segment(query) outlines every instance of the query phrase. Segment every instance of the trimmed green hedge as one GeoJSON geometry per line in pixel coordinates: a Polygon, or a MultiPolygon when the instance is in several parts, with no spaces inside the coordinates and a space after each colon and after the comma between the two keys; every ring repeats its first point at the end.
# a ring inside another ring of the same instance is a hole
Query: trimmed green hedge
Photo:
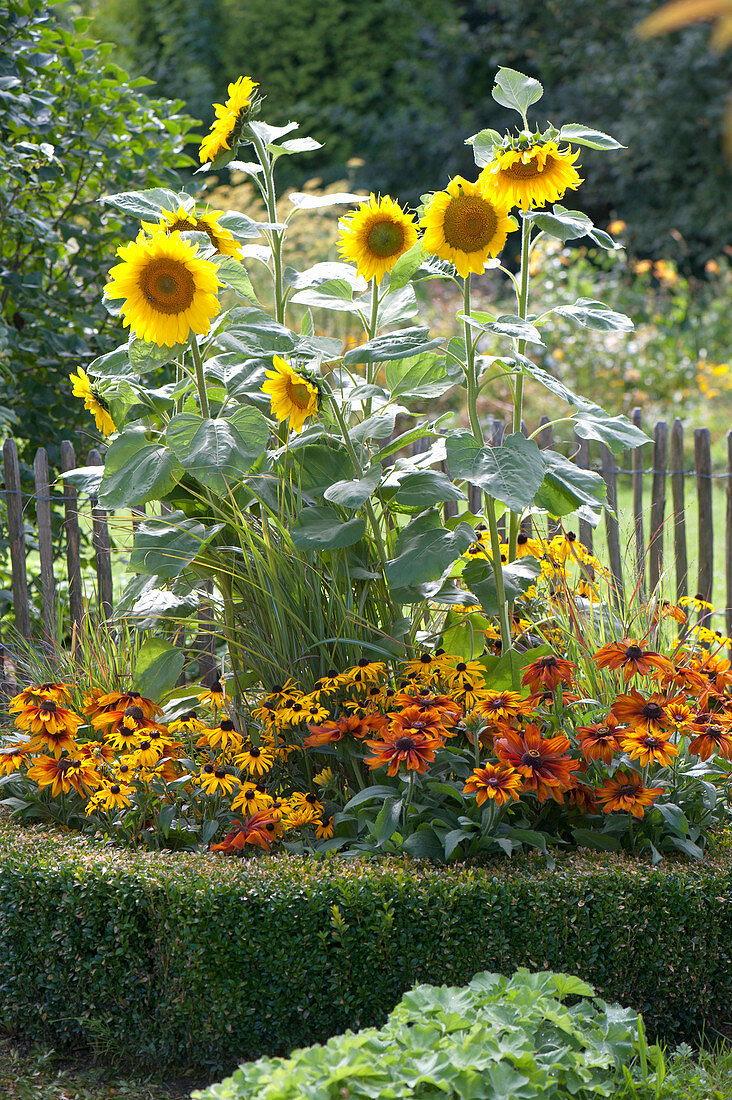
{"type": "Polygon", "coordinates": [[[382,1023],[404,990],[417,982],[464,984],[480,969],[512,974],[517,966],[574,973],[595,985],[600,995],[643,1011],[649,1030],[668,1040],[693,1039],[705,1022],[720,1026],[732,1005],[732,860],[726,855],[701,866],[668,862],[656,870],[604,852],[566,858],[551,872],[535,859],[476,868],[434,866],[430,864],[273,856],[243,860],[179,854],[135,854],[97,845],[77,836],[57,837],[43,830],[1,826],[0,835],[0,1023],[17,1034],[53,1042],[56,1047],[85,1044],[121,1057],[217,1072],[242,1059],[285,1052],[351,1028],[382,1023]]]}

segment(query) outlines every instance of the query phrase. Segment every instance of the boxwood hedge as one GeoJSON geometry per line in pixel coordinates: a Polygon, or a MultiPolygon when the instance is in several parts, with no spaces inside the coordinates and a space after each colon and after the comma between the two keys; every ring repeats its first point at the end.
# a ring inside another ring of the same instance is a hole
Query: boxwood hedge
{"type": "Polygon", "coordinates": [[[51,1041],[56,1047],[85,1045],[115,1056],[211,1072],[229,1069],[237,1060],[282,1053],[351,1028],[382,1023],[403,992],[416,982],[463,984],[479,969],[510,973],[518,966],[575,973],[593,984],[603,998],[631,1005],[643,1013],[650,1031],[668,1040],[693,1039],[704,1025],[718,1027],[729,1015],[732,998],[732,859],[727,852],[698,865],[670,861],[655,869],[605,852],[563,858],[552,871],[535,859],[477,867],[438,867],[422,861],[314,859],[277,855],[242,860],[185,854],[128,853],[74,836],[57,836],[42,828],[24,829],[0,824],[0,1024],[16,1034],[51,1041]]]}

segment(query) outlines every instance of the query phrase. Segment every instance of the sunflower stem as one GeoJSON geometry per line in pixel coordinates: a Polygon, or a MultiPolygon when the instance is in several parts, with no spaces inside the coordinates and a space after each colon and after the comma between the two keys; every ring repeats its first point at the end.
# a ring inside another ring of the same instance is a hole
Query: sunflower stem
{"type": "MultiPolygon", "coordinates": [[[[488,519],[491,538],[491,558],[499,610],[499,621],[502,643],[502,653],[507,653],[511,647],[511,631],[503,575],[495,505],[494,499],[487,493],[484,493],[485,511],[488,519]]],[[[464,336],[466,356],[467,403],[471,429],[478,444],[483,446],[484,438],[477,410],[477,374],[475,362],[475,349],[469,324],[464,320],[464,336]]],[[[471,315],[470,273],[463,280],[463,312],[465,319],[471,315]]]]}
{"type": "MultiPolygon", "coordinates": [[[[526,320],[528,310],[530,278],[531,222],[527,219],[522,219],[522,242],[520,284],[517,297],[518,315],[522,320],[526,320]]],[[[512,430],[515,434],[521,431],[524,379],[523,371],[519,361],[519,371],[516,377],[512,430]]],[[[508,561],[515,561],[520,518],[518,513],[510,512],[508,561]]],[[[525,355],[526,340],[518,340],[517,345],[517,353],[520,358],[525,355]]]]}
{"type": "MultiPolygon", "coordinates": [[[[378,286],[375,277],[371,284],[371,307],[369,323],[366,332],[367,340],[371,340],[375,338],[378,330],[378,311],[379,305],[378,286]]],[[[367,383],[373,386],[377,370],[377,364],[370,362],[367,366],[367,383]]],[[[366,419],[371,415],[372,403],[371,396],[366,401],[364,408],[364,418],[366,419]]]]}
{"type": "Polygon", "coordinates": [[[210,417],[210,412],[206,388],[206,384],[201,356],[196,337],[193,333],[190,341],[190,345],[194,366],[196,381],[202,416],[206,419],[210,417]]]}
{"type": "MultiPolygon", "coordinates": [[[[269,232],[272,249],[274,271],[273,275],[275,314],[277,322],[284,325],[285,321],[285,300],[282,267],[282,245],[284,232],[270,228],[269,232]]],[[[274,174],[272,162],[258,134],[250,127],[251,140],[263,170],[265,184],[264,193],[269,223],[277,224],[276,192],[274,184],[274,174]]]]}

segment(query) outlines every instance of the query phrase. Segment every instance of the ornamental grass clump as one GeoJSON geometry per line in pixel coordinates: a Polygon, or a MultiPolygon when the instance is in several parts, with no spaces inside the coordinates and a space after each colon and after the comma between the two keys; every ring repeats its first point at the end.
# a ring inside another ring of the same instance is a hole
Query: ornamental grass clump
{"type": "MultiPolygon", "coordinates": [[[[502,67],[492,96],[521,120],[511,129],[474,134],[475,179],[438,180],[417,211],[405,210],[391,195],[296,192],[278,206],[277,173],[281,160],[317,148],[317,141],[260,121],[261,98],[248,76],[233,83],[199,152],[203,167],[238,169],[259,189],[267,220],[212,210],[188,193],[162,190],[107,196],[105,201],[141,218],[138,236],[121,247],[105,291],[131,337],[76,377],[77,390],[109,439],[101,485],[97,467],[67,475],[108,509],[149,508],[133,534],[125,615],[160,627],[157,655],[180,674],[171,638],[213,610],[227,681],[223,705],[196,740],[179,737],[176,695],[165,715],[144,715],[145,729],[116,719],[83,738],[128,757],[136,782],[155,772],[154,813],[145,785],[116,810],[115,826],[143,835],[242,852],[280,842],[297,850],[400,851],[444,860],[573,844],[647,852],[654,861],[670,850],[700,857],[711,831],[723,821],[730,778],[729,691],[721,649],[725,641],[677,605],[626,606],[614,580],[570,528],[601,522],[606,486],[598,472],[578,468],[561,449],[539,449],[538,434],[523,425],[526,384],[567,405],[556,424],[619,452],[646,441],[640,429],[572,390],[545,367],[558,323],[622,335],[633,327],[630,319],[590,296],[531,305],[541,243],[589,240],[612,253],[616,242],[570,204],[582,184],[579,149],[617,150],[618,141],[581,123],[533,127],[527,115],[544,93],[538,81],[502,67]],[[298,271],[288,264],[288,227],[308,211],[343,206],[337,258],[298,271]],[[457,334],[446,341],[418,322],[421,301],[432,282],[455,298],[457,334]],[[486,397],[511,405],[511,429],[501,440],[488,437],[479,402],[486,397]],[[513,294],[512,312],[486,308],[487,270],[513,294]],[[360,332],[348,347],[327,332],[328,316],[346,314],[360,332]],[[461,410],[430,419],[414,411],[450,393],[461,410]],[[258,299],[247,270],[255,264],[269,284],[258,299]]],[[[61,723],[49,760],[79,760],[76,735],[61,723]]],[[[63,763],[59,790],[80,794],[79,765],[63,763]]],[[[25,754],[11,743],[8,760],[25,754]]]]}

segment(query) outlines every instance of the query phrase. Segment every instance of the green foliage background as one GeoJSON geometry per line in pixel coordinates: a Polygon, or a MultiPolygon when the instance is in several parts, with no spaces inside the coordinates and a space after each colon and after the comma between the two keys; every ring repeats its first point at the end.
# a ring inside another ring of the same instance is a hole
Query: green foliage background
{"type": "Polygon", "coordinates": [[[600,162],[596,153],[583,149],[583,208],[600,226],[616,214],[629,223],[628,243],[637,253],[699,263],[718,253],[725,234],[729,174],[722,154],[721,129],[729,63],[709,52],[707,26],[645,42],[634,36],[634,28],[660,1],[654,0],[456,0],[369,0],[368,5],[332,0],[148,0],[86,0],[93,6],[98,34],[121,44],[128,66],[158,81],[158,93],[181,96],[208,125],[212,117],[210,99],[226,97],[226,82],[245,72],[260,82],[267,97],[264,113],[270,123],[296,119],[326,147],[307,162],[327,180],[341,178],[348,158],[363,158],[355,183],[414,202],[425,191],[442,187],[453,173],[475,174],[471,156],[461,141],[483,127],[501,125],[501,110],[490,96],[497,66],[505,64],[542,80],[548,89],[545,109],[556,124],[581,119],[614,135],[629,148],[600,162]]]}
{"type": "Polygon", "coordinates": [[[131,78],[113,61],[114,47],[100,45],[88,36],[88,19],[75,18],[67,5],[52,10],[44,0],[0,0],[0,279],[0,425],[26,441],[29,461],[37,445],[47,446],[53,461],[60,441],[90,424],[81,402],[71,398],[68,374],[117,342],[118,324],[101,305],[101,290],[118,244],[136,231],[137,225],[98,201],[103,194],[167,183],[176,178],[175,170],[190,163],[183,149],[192,120],[181,113],[182,103],[150,98],[142,89],[150,84],[144,77],[131,78]]]}
{"type": "Polygon", "coordinates": [[[0,829],[0,1023],[17,1035],[50,1041],[56,1049],[103,1044],[110,1057],[154,1061],[218,1072],[243,1059],[282,1053],[352,1028],[381,1024],[403,992],[416,982],[464,984],[480,969],[509,974],[519,967],[564,970],[592,983],[602,997],[642,1011],[650,1036],[693,1040],[707,1021],[707,1040],[728,1017],[732,994],[732,948],[729,934],[732,874],[728,851],[697,865],[669,862],[656,869],[603,853],[562,858],[550,872],[538,858],[478,867],[437,867],[424,861],[309,860],[290,855],[245,859],[124,852],[77,837],[6,825],[0,829]]]}

